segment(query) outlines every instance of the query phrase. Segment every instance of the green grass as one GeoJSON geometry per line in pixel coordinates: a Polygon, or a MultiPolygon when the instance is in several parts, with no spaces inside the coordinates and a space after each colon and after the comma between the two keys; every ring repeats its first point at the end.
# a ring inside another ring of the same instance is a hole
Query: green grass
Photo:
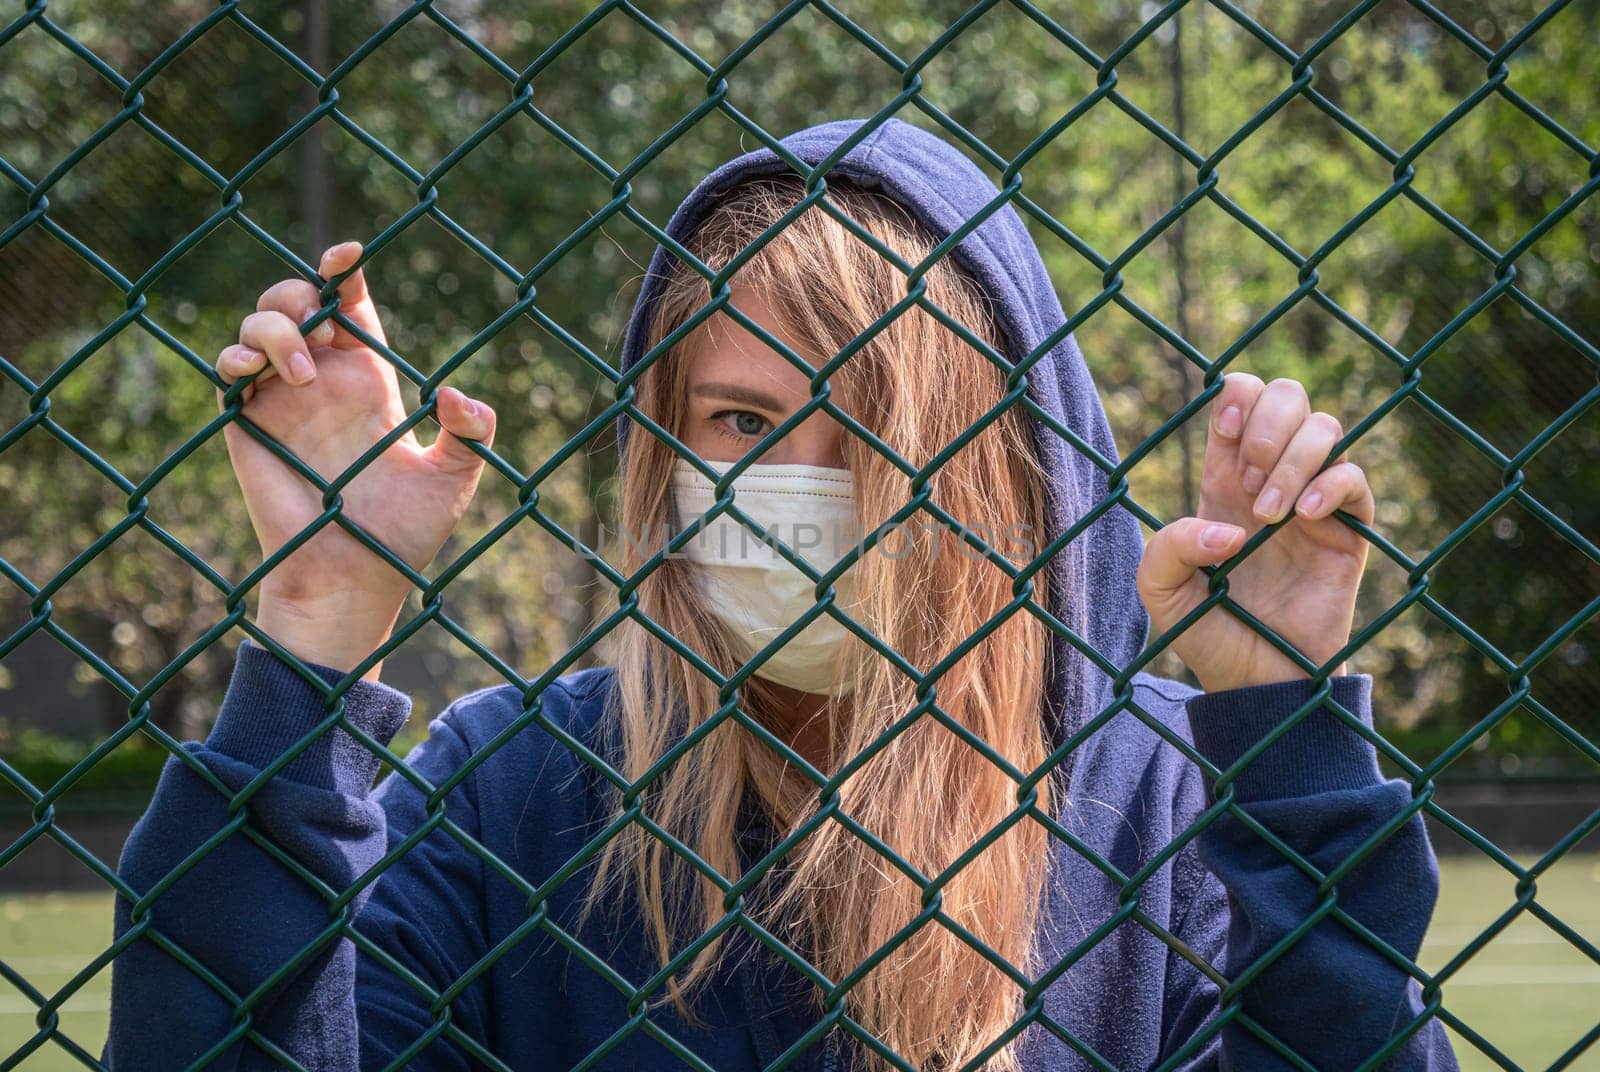
{"type": "MultiPolygon", "coordinates": [[[[1600,1023],[1600,967],[1530,914],[1523,913],[1455,973],[1445,988],[1446,1007],[1524,1070],[1545,1069],[1600,1023]]],[[[53,995],[111,943],[111,899],[106,894],[0,895],[0,959],[47,995],[53,995]]],[[[1419,960],[1428,972],[1441,968],[1515,903],[1514,881],[1488,859],[1444,858],[1441,898],[1419,960]]],[[[1537,900],[1590,943],[1600,944],[1600,853],[1565,858],[1539,882],[1537,900]]],[[[105,1036],[110,975],[109,965],[87,981],[61,1008],[60,1030],[98,1058],[105,1036]]],[[[33,1036],[35,1003],[0,980],[0,1065],[33,1036]]],[[[19,1067],[30,1072],[83,1068],[53,1040],[31,1054],[19,1067]]],[[[1464,1070],[1486,1070],[1500,1067],[1469,1042],[1457,1036],[1456,1050],[1464,1070]]],[[[1600,1070],[1599,1041],[1567,1066],[1571,1070],[1600,1070]]]]}
{"type": "MultiPolygon", "coordinates": [[[[1600,966],[1532,913],[1523,911],[1454,973],[1444,987],[1445,1007],[1511,1061],[1526,1070],[1547,1069],[1600,1024],[1600,966]]],[[[1418,959],[1421,968],[1432,973],[1442,968],[1517,903],[1514,878],[1486,857],[1444,857],[1441,861],[1441,897],[1418,959]]],[[[1600,945],[1600,853],[1566,856],[1538,881],[1536,901],[1592,946],[1600,945]]],[[[1463,1070],[1498,1069],[1500,1065],[1458,1035],[1452,1039],[1463,1070]]],[[[1596,1041],[1565,1067],[1573,1072],[1600,1070],[1600,1041],[1596,1041]]],[[[1525,867],[1534,861],[1518,858],[1525,867]]]]}
{"type": "MultiPolygon", "coordinates": [[[[54,893],[44,895],[0,895],[0,961],[48,999],[59,991],[112,943],[112,895],[99,893],[54,893]]],[[[111,968],[108,964],[82,985],[60,1009],[59,1030],[98,1059],[106,1036],[111,968]]],[[[5,979],[0,979],[0,1064],[4,1062],[36,1035],[37,1003],[5,979]]],[[[18,1066],[30,1072],[86,1068],[56,1041],[46,1041],[18,1066]]]]}

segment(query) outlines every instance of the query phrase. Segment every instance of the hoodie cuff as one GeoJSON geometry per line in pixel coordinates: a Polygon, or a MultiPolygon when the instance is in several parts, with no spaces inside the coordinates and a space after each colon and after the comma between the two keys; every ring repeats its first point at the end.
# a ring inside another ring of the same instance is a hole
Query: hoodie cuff
{"type": "MultiPolygon", "coordinates": [[[[309,683],[284,660],[246,638],[239,644],[232,676],[216,721],[206,740],[207,747],[259,768],[265,768],[314,730],[329,714],[328,696],[309,683]]],[[[382,760],[339,725],[322,732],[278,773],[278,777],[348,795],[367,797],[382,760]]],[[[407,694],[376,680],[359,679],[342,694],[345,719],[387,747],[409,716],[412,702],[407,694]]],[[[335,668],[300,660],[331,687],[347,674],[335,668]]]]}
{"type": "MultiPolygon", "coordinates": [[[[1374,746],[1349,726],[1325,701],[1309,712],[1256,757],[1231,783],[1239,801],[1297,797],[1382,784],[1383,780],[1374,746]]],[[[1310,700],[1314,692],[1312,680],[1308,678],[1197,694],[1185,701],[1195,748],[1214,765],[1224,771],[1310,700]]],[[[1365,726],[1372,727],[1370,673],[1338,675],[1329,678],[1332,699],[1342,705],[1365,726]]],[[[1209,797],[1214,785],[1208,774],[1204,779],[1209,797]]]]}

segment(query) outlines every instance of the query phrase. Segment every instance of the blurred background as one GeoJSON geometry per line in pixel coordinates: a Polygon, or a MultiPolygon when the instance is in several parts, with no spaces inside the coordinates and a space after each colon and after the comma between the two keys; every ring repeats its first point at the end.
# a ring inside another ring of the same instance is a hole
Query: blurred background
{"type": "MultiPolygon", "coordinates": [[[[875,114],[899,96],[914,62],[921,87],[894,114],[960,142],[993,178],[1021,153],[1026,219],[1057,285],[1108,409],[1136,500],[1163,521],[1194,512],[1208,407],[1152,439],[1203,387],[1201,361],[1305,382],[1314,406],[1367,429],[1352,449],[1378,496],[1377,531],[1356,628],[1378,627],[1349,665],[1370,675],[1390,775],[1434,774],[1439,814],[1429,818],[1446,877],[1423,968],[1452,966],[1444,1002],[1476,1035],[1456,1042],[1464,1067],[1599,1067],[1600,928],[1600,509],[1600,214],[1596,72],[1600,2],[1190,3],[1168,18],[1156,3],[916,4],[847,0],[779,13],[778,5],[654,0],[630,12],[566,2],[243,3],[226,13],[199,1],[55,3],[0,27],[0,1066],[38,1035],[38,1006],[62,993],[60,1031],[97,1055],[103,1034],[111,903],[105,878],[168,753],[142,732],[83,765],[127,721],[150,682],[150,720],[180,740],[206,735],[242,633],[192,651],[227,613],[226,592],[261,561],[220,433],[190,444],[217,413],[207,369],[266,287],[297,269],[251,232],[264,231],[310,266],[326,246],[405,225],[365,268],[393,348],[425,376],[470,348],[447,381],[498,408],[497,454],[524,476],[563,450],[615,396],[608,372],[654,241],[617,203],[660,225],[706,171],[761,142],[706,97],[721,64],[723,103],[775,138],[824,119],[875,114]],[[1538,864],[1537,898],[1566,928],[1518,908],[1518,869],[1538,864]],[[532,271],[536,306],[485,338],[532,271]],[[521,75],[532,82],[532,105],[495,126],[521,75]],[[160,469],[141,523],[130,523],[130,491],[160,469]],[[330,115],[306,74],[338,72],[330,115]],[[149,526],[185,546],[215,573],[199,571],[149,526]],[[60,784],[46,823],[34,802],[60,784]]],[[[615,425],[596,426],[538,485],[547,526],[526,517],[451,583],[444,607],[484,647],[530,680],[559,660],[616,596],[561,534],[594,542],[614,503],[615,425]]],[[[415,714],[391,750],[402,755],[450,698],[506,679],[444,628],[430,622],[384,663],[384,679],[414,696],[415,714]]],[[[431,577],[519,508],[516,483],[489,470],[471,512],[428,572],[431,577]]],[[[23,1068],[80,1067],[58,1035],[21,1060],[23,1068]]],[[[1154,670],[1194,680],[1165,655],[1154,670]]]]}

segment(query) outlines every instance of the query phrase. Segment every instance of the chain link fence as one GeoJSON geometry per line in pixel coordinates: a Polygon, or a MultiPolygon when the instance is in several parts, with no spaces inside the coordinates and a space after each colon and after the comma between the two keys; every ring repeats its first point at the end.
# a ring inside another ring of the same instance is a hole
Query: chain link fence
{"type": "MultiPolygon", "coordinates": [[[[1598,808],[1520,860],[1442,802],[1453,773],[1529,769],[1591,785],[1600,769],[1592,625],[1600,606],[1597,497],[1600,129],[1592,95],[1596,5],[1494,6],[1461,16],[1426,1],[1309,6],[1293,15],[1221,0],[1076,15],[1018,1],[945,12],[807,1],[766,12],[735,4],[708,23],[691,5],[602,4],[523,17],[464,2],[329,13],[319,5],[178,4],[153,14],[111,3],[98,15],[27,2],[0,30],[0,452],[1,712],[26,725],[30,684],[67,652],[77,698],[35,693],[40,712],[114,701],[81,749],[51,764],[21,756],[25,735],[0,736],[0,785],[20,820],[0,848],[0,876],[51,844],[132,908],[134,927],[45,984],[0,949],[7,1022],[0,1067],[99,1066],[95,1021],[66,1016],[131,942],[153,940],[222,989],[222,981],[154,929],[149,910],[169,885],[133,890],[74,830],[106,772],[176,755],[229,799],[230,825],[294,870],[294,860],[248,824],[259,781],[235,793],[182,751],[181,739],[203,736],[232,656],[218,643],[243,634],[296,662],[250,621],[251,593],[300,541],[256,563],[221,450],[222,426],[240,420],[242,382],[215,413],[213,354],[261,282],[284,268],[319,285],[335,319],[334,287],[296,252],[356,235],[375,271],[391,256],[398,297],[410,308],[448,307],[460,320],[405,315],[388,356],[419,399],[393,437],[431,420],[442,383],[528,409],[488,455],[480,534],[449,543],[429,576],[413,570],[341,514],[339,491],[389,440],[331,482],[254,430],[325,497],[321,526],[340,525],[417,587],[387,652],[419,695],[419,707],[489,682],[530,687],[593,659],[594,630],[627,612],[625,576],[572,564],[612,506],[610,474],[586,448],[632,408],[632,388],[608,358],[615,314],[590,291],[647,257],[668,209],[707,165],[841,107],[927,124],[1012,183],[1007,201],[1038,234],[1124,444],[1105,509],[1127,509],[1153,530],[1193,501],[1194,433],[1228,368],[1285,369],[1332,396],[1400,506],[1359,530],[1375,550],[1351,663],[1381,679],[1375,747],[1414,791],[1410,809],[1345,860],[1346,874],[1412,814],[1494,866],[1495,913],[1425,969],[1401,957],[1468,1066],[1531,1068],[1455,1007],[1451,985],[1507,929],[1533,920],[1587,971],[1600,972],[1600,933],[1541,901],[1540,884],[1600,828],[1598,808]],[[527,592],[545,598],[555,632],[515,621],[527,592]],[[447,353],[431,370],[404,353],[447,353]]],[[[1600,1052],[1593,1008],[1541,1066],[1582,1069],[1600,1052]]],[[[1124,671],[1183,671],[1159,646],[1124,671]]],[[[367,746],[399,766],[405,741],[367,746]]],[[[1231,808],[1227,776],[1208,819],[1231,808]]],[[[335,689],[324,729],[343,724],[335,689]]],[[[1212,601],[1238,610],[1219,577],[1212,601]]]]}

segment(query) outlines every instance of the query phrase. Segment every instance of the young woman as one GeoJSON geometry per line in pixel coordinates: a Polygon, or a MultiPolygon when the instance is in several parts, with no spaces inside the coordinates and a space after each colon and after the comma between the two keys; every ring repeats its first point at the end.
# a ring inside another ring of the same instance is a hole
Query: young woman
{"type": "MultiPolygon", "coordinates": [[[[1212,405],[1200,512],[1163,526],[1148,542],[1106,477],[1119,458],[1100,401],[1028,230],[980,169],[942,139],[896,120],[825,122],[727,162],[701,182],[674,214],[649,269],[622,348],[621,505],[611,665],[547,673],[461,696],[429,724],[429,737],[374,789],[378,754],[410,715],[410,699],[377,678],[409,582],[334,524],[321,529],[262,580],[256,625],[312,673],[244,640],[214,730],[171,761],[121,857],[121,876],[145,901],[118,900],[108,1063],[116,1068],[507,1069],[1341,1069],[1384,1056],[1386,1069],[1454,1069],[1450,1046],[1408,971],[1434,906],[1438,870],[1406,783],[1382,779],[1369,741],[1371,676],[1342,672],[1367,546],[1333,511],[1372,523],[1374,502],[1360,468],[1345,457],[1319,472],[1342,430],[1295,382],[1230,373],[1212,405]],[[1207,573],[1265,524],[1279,526],[1227,575],[1230,597],[1322,668],[1315,678],[1225,608],[1210,608],[1170,640],[1203,688],[1127,669],[1209,597],[1207,573]],[[828,204],[805,204],[800,172],[826,163],[828,204]]],[[[406,417],[384,339],[352,242],[327,250],[319,270],[339,283],[341,322],[300,334],[317,292],[299,279],[272,286],[217,363],[224,383],[252,374],[242,414],[333,479],[406,417]]],[[[419,571],[431,561],[474,493],[496,418],[488,405],[440,387],[438,440],[424,449],[408,431],[341,489],[342,512],[419,571]]],[[[265,554],[275,553],[322,514],[321,494],[233,423],[226,440],[265,554]]]]}

